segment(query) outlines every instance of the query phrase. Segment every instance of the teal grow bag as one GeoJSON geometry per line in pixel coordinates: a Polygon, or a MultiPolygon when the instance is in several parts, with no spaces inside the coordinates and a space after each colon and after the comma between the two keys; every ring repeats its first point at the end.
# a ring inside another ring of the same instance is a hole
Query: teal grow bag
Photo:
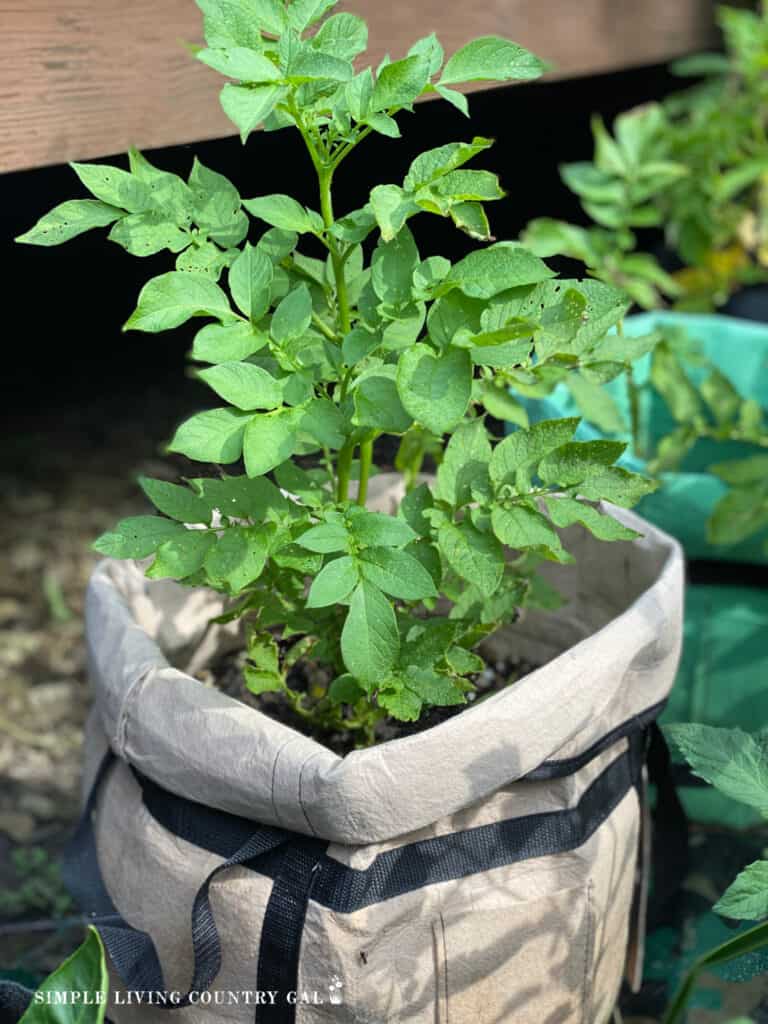
{"type": "MultiPolygon", "coordinates": [[[[768,554],[765,549],[768,529],[736,545],[711,545],[706,538],[706,522],[716,503],[727,491],[726,485],[706,471],[711,464],[766,451],[749,444],[702,440],[687,454],[678,471],[661,474],[661,488],[643,499],[636,509],[638,513],[679,539],[689,558],[768,564],[768,554]]],[[[719,368],[744,398],[755,399],[764,409],[768,409],[768,325],[719,315],[654,312],[628,317],[624,324],[625,335],[636,336],[647,334],[657,326],[667,325],[685,328],[704,356],[719,368]]],[[[675,422],[661,397],[649,385],[651,356],[647,355],[634,364],[634,377],[640,391],[640,446],[647,451],[653,451],[658,440],[674,428],[675,422]]],[[[559,385],[549,397],[526,402],[526,408],[532,420],[581,415],[566,385],[559,385]]],[[[620,462],[626,469],[646,473],[646,461],[633,450],[630,433],[607,435],[583,420],[576,434],[576,440],[591,440],[607,436],[627,441],[629,445],[620,462]]],[[[625,376],[621,376],[606,386],[628,424],[629,414],[625,376]]],[[[693,368],[689,376],[698,386],[707,374],[706,368],[693,368]]]]}
{"type": "MultiPolygon", "coordinates": [[[[683,659],[662,723],[693,721],[716,726],[739,727],[750,733],[768,727],[768,589],[713,583],[687,586],[683,659]]],[[[637,506],[638,513],[679,539],[689,558],[768,565],[766,530],[736,545],[710,545],[706,535],[706,521],[727,487],[707,472],[708,465],[760,451],[751,445],[701,441],[690,452],[677,472],[661,474],[661,486],[637,506]]],[[[661,325],[683,326],[705,356],[727,376],[744,398],[752,398],[768,409],[768,325],[717,315],[665,313],[642,314],[626,318],[624,333],[638,337],[661,325]]],[[[710,788],[683,787],[680,795],[691,819],[738,828],[757,824],[761,819],[757,813],[710,788]]],[[[649,386],[650,355],[633,364],[635,380],[640,390],[640,445],[651,452],[657,440],[672,431],[675,423],[661,397],[649,386]]],[[[548,398],[525,403],[532,421],[580,414],[566,386],[560,385],[548,398]]],[[[633,450],[629,433],[609,435],[630,443],[620,463],[635,472],[646,472],[646,462],[633,450]]],[[[630,420],[624,375],[607,385],[626,422],[630,420]]],[[[592,440],[607,436],[583,419],[575,436],[580,440],[592,440]]],[[[704,368],[692,370],[691,379],[698,385],[708,371],[704,368]]]]}

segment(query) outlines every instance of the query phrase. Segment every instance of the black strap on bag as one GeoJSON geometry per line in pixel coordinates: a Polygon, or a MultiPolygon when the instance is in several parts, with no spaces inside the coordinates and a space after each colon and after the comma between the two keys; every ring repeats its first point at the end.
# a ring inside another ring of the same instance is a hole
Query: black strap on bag
{"type": "Polygon", "coordinates": [[[281,847],[293,837],[281,828],[261,827],[254,831],[219,865],[206,877],[195,896],[191,917],[191,930],[194,959],[193,978],[188,992],[184,994],[166,992],[161,967],[153,941],[148,934],[129,925],[116,909],[106,888],[100,869],[92,818],[102,783],[116,758],[109,750],[102,760],[75,834],[64,855],[62,873],[66,886],[83,911],[93,916],[106,951],[128,990],[152,994],[153,1004],[171,1009],[190,1005],[190,997],[209,988],[218,974],[221,964],[221,944],[209,898],[210,885],[219,874],[236,865],[247,864],[252,867],[259,858],[281,847]]]}
{"type": "Polygon", "coordinates": [[[674,915],[674,909],[689,868],[688,819],[676,788],[671,755],[662,731],[655,722],[650,728],[647,758],[649,781],[654,785],[656,792],[655,806],[652,813],[654,838],[652,864],[653,885],[649,909],[648,928],[653,929],[670,920],[674,915]]]}

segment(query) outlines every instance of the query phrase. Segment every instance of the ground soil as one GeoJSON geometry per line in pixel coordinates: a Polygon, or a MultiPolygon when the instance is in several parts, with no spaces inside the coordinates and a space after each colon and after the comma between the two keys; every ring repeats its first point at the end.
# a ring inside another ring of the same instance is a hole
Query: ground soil
{"type": "MultiPolygon", "coordinates": [[[[310,737],[342,756],[355,749],[356,741],[354,734],[339,731],[329,732],[313,728],[279,693],[251,694],[246,687],[242,670],[244,655],[230,655],[212,669],[211,676],[214,684],[231,696],[310,737]]],[[[468,694],[467,704],[449,707],[432,707],[415,722],[401,722],[390,720],[379,723],[376,728],[377,743],[417,734],[448,720],[474,704],[498,692],[532,670],[534,666],[510,659],[489,664],[484,671],[470,678],[476,690],[468,694]]],[[[288,685],[296,692],[305,693],[311,690],[314,684],[327,685],[333,677],[326,668],[312,662],[299,662],[288,677],[288,685]]]]}

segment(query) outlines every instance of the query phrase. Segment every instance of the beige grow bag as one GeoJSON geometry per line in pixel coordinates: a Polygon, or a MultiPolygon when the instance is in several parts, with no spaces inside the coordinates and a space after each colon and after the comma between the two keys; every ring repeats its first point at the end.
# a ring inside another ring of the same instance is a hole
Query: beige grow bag
{"type": "Polygon", "coordinates": [[[571,600],[557,614],[531,614],[492,641],[543,667],[436,728],[343,757],[199,682],[187,673],[232,639],[223,629],[205,630],[221,604],[217,595],[145,579],[137,565],[107,560],[96,568],[87,596],[87,632],[95,705],[89,726],[87,785],[108,745],[116,756],[93,795],[95,844],[106,894],[123,920],[120,942],[108,923],[101,931],[128,981],[112,972],[114,1004],[107,1014],[118,1024],[246,1022],[399,1024],[602,1024],[609,1018],[622,978],[637,865],[642,731],[668,695],[677,665],[681,634],[683,563],[677,542],[629,512],[610,508],[617,518],[645,535],[635,542],[599,543],[579,526],[564,532],[576,566],[548,566],[548,576],[571,600]],[[167,991],[185,995],[195,972],[195,946],[216,972],[212,985],[171,1010],[136,1000],[131,979],[153,977],[126,962],[125,927],[142,930],[154,943],[167,991]],[[215,872],[251,833],[279,845],[248,861],[215,872]],[[208,893],[214,927],[200,919],[199,891],[213,871],[208,893]]]}

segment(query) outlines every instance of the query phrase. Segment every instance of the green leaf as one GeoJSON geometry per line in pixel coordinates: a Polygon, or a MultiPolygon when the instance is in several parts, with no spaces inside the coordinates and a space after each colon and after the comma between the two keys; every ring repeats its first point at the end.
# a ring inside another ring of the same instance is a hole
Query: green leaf
{"type": "Polygon", "coordinates": [[[336,4],[338,0],[294,0],[287,8],[288,25],[296,31],[300,33],[323,17],[336,4]]]}
{"type": "Polygon", "coordinates": [[[274,266],[268,256],[257,247],[247,244],[229,270],[229,283],[232,295],[238,307],[252,322],[256,322],[262,318],[269,308],[274,272],[274,266]]]}
{"type": "Polygon", "coordinates": [[[626,424],[615,400],[602,386],[590,380],[582,374],[577,373],[569,375],[566,384],[582,416],[601,430],[607,433],[620,433],[626,430],[626,424]]]}
{"type": "Polygon", "coordinates": [[[286,344],[295,339],[303,336],[310,326],[312,315],[312,299],[308,288],[305,284],[301,284],[282,299],[275,310],[270,327],[272,337],[278,345],[286,344]]]}
{"type": "Polygon", "coordinates": [[[40,984],[27,1009],[20,1018],[20,1024],[103,1024],[109,1000],[109,981],[104,950],[99,934],[94,927],[89,927],[86,939],[73,954],[69,957],[40,984]],[[76,1002],[71,999],[72,993],[89,1002],[76,1002]],[[69,998],[66,1002],[58,1002],[62,997],[69,998]]]}
{"type": "Polygon", "coordinates": [[[179,226],[188,227],[192,219],[194,207],[194,195],[189,186],[176,174],[156,168],[137,148],[131,147],[129,151],[129,162],[131,174],[138,180],[144,183],[148,188],[152,205],[179,226]]]}
{"type": "Polygon", "coordinates": [[[653,354],[651,366],[651,382],[663,398],[675,420],[681,423],[689,422],[702,408],[697,388],[691,381],[676,354],[665,344],[659,344],[653,354]]]}
{"type": "Polygon", "coordinates": [[[483,249],[476,250],[454,265],[444,282],[441,290],[446,291],[453,287],[459,288],[466,296],[488,299],[504,290],[523,285],[534,284],[553,277],[554,273],[536,256],[514,243],[500,242],[483,249]]]}
{"type": "Polygon", "coordinates": [[[133,329],[153,333],[169,330],[182,324],[194,317],[207,316],[225,319],[233,317],[226,294],[206,276],[176,271],[171,271],[150,280],[141,290],[136,309],[125,324],[123,330],[133,329]]]}
{"type": "Polygon", "coordinates": [[[437,472],[436,496],[456,509],[474,500],[474,490],[487,487],[491,447],[485,426],[481,418],[459,424],[449,441],[437,472]]]}
{"type": "Polygon", "coordinates": [[[351,62],[314,49],[309,45],[302,45],[290,60],[287,69],[287,75],[290,80],[295,83],[318,81],[329,81],[343,83],[350,81],[354,75],[354,70],[351,62]]]}
{"type": "Polygon", "coordinates": [[[238,593],[260,576],[266,562],[267,554],[267,544],[263,530],[259,527],[231,526],[223,532],[205,558],[205,570],[210,580],[217,584],[225,583],[233,593],[238,593]]]}
{"type": "Polygon", "coordinates": [[[370,108],[375,111],[385,111],[411,105],[421,93],[429,80],[429,61],[425,56],[417,54],[388,64],[382,68],[375,83],[370,108]]]}
{"type": "Polygon", "coordinates": [[[267,334],[256,330],[250,323],[239,322],[232,324],[208,324],[196,334],[193,344],[192,359],[217,364],[241,361],[264,347],[268,340],[267,334]]]}
{"type": "Polygon", "coordinates": [[[214,281],[218,281],[224,268],[230,265],[236,255],[236,251],[223,252],[211,242],[205,242],[201,244],[193,244],[178,255],[175,264],[176,270],[184,272],[204,275],[214,281]]]}
{"type": "Polygon", "coordinates": [[[757,809],[763,816],[768,817],[768,754],[764,743],[759,742],[758,738],[737,728],[719,728],[701,724],[688,723],[665,726],[665,731],[685,757],[694,773],[715,787],[727,797],[757,809]]]}
{"type": "Polygon", "coordinates": [[[189,178],[189,184],[193,197],[193,220],[212,240],[225,247],[238,245],[248,232],[248,218],[242,210],[239,193],[233,184],[224,176],[208,168],[195,158],[189,178]]]}
{"type": "Polygon", "coordinates": [[[441,525],[438,532],[438,542],[440,550],[450,567],[463,579],[475,585],[485,597],[490,597],[498,588],[502,579],[504,568],[504,559],[502,546],[496,538],[490,534],[481,532],[466,519],[457,524],[450,522],[441,525]]]}
{"type": "Polygon", "coordinates": [[[371,264],[371,280],[375,295],[390,307],[395,308],[406,306],[411,300],[413,274],[420,261],[418,251],[412,235],[408,228],[403,228],[391,241],[379,243],[374,252],[371,264]]]}
{"type": "Polygon", "coordinates": [[[226,407],[212,409],[194,415],[182,423],[176,431],[167,451],[176,452],[196,461],[228,464],[236,461],[241,456],[244,431],[251,418],[250,414],[226,407]]]}
{"type": "Polygon", "coordinates": [[[414,192],[437,181],[443,176],[461,167],[475,156],[493,145],[493,140],[477,136],[470,143],[464,142],[450,143],[422,153],[412,162],[403,183],[405,190],[414,192]]]}
{"type": "Polygon", "coordinates": [[[445,656],[446,662],[453,671],[461,675],[475,674],[481,672],[485,667],[485,662],[482,657],[460,646],[456,646],[449,649],[445,656]]]}
{"type": "Polygon", "coordinates": [[[566,443],[551,451],[543,458],[538,467],[538,474],[544,483],[568,486],[581,484],[597,469],[610,466],[622,455],[627,445],[623,442],[603,440],[566,443]]]}
{"type": "MultiPolygon", "coordinates": [[[[366,22],[361,18],[351,13],[343,12],[331,16],[320,27],[312,39],[311,44],[314,48],[338,57],[344,60],[352,60],[366,49],[368,41],[368,28],[366,22]]],[[[353,116],[359,116],[353,112],[353,116]]]]}
{"type": "Polygon", "coordinates": [[[177,254],[191,243],[190,235],[168,220],[163,212],[153,210],[122,217],[114,226],[108,237],[110,241],[116,242],[134,256],[149,256],[166,249],[177,254]]]}
{"type": "Polygon", "coordinates": [[[420,562],[404,551],[389,547],[374,547],[365,548],[360,557],[360,568],[363,578],[385,593],[404,600],[421,600],[438,595],[430,575],[420,562]]]}
{"type": "Polygon", "coordinates": [[[399,635],[394,611],[391,604],[381,592],[370,583],[363,581],[354,589],[341,637],[341,647],[344,663],[349,672],[368,688],[372,688],[380,684],[396,664],[399,652],[399,635]]]}
{"type": "Polygon", "coordinates": [[[243,205],[252,215],[275,227],[300,234],[305,233],[312,233],[322,229],[322,221],[317,213],[307,209],[290,196],[282,194],[272,194],[244,201],[243,205]]]}
{"type": "Polygon", "coordinates": [[[151,193],[147,185],[129,172],[107,165],[70,163],[70,165],[86,188],[98,199],[113,207],[118,207],[132,213],[142,212],[152,205],[151,193]]]}
{"type": "Polygon", "coordinates": [[[241,410],[274,409],[282,404],[283,396],[282,382],[278,381],[265,370],[251,363],[234,361],[222,363],[199,372],[198,376],[213,389],[215,393],[227,402],[241,410]]]}
{"type": "Polygon", "coordinates": [[[532,508],[522,505],[511,505],[507,507],[494,505],[491,511],[491,522],[494,534],[506,546],[520,550],[533,547],[544,548],[558,556],[558,560],[565,561],[564,554],[559,537],[544,515],[532,508]]]}
{"type": "Polygon", "coordinates": [[[440,81],[440,85],[478,81],[530,80],[540,77],[546,69],[546,65],[537,57],[514,42],[495,36],[486,36],[475,39],[457,51],[446,63],[440,81]]]}
{"type": "Polygon", "coordinates": [[[423,702],[415,692],[403,684],[402,680],[391,677],[387,682],[386,687],[380,690],[377,696],[378,704],[392,717],[400,721],[417,721],[422,711],[423,702]]]}
{"type": "Polygon", "coordinates": [[[406,675],[406,687],[413,692],[426,704],[437,706],[453,706],[466,703],[467,699],[464,692],[451,677],[429,669],[418,668],[414,666],[408,668],[406,675]]]}
{"type": "Polygon", "coordinates": [[[243,475],[229,477],[195,478],[189,482],[209,505],[219,510],[222,515],[229,518],[251,519],[254,523],[260,523],[272,515],[283,515],[288,507],[288,502],[272,482],[262,477],[252,479],[243,475]]]}
{"type": "Polygon", "coordinates": [[[631,507],[658,487],[657,483],[639,474],[630,472],[618,466],[598,467],[579,484],[580,497],[596,501],[605,500],[625,508],[631,507]]]}
{"type": "Polygon", "coordinates": [[[220,96],[221,104],[225,113],[238,129],[244,144],[251,132],[268,117],[283,94],[283,87],[275,85],[241,86],[229,83],[223,87],[220,96]]]}
{"type": "Polygon", "coordinates": [[[758,485],[734,490],[726,494],[717,502],[707,523],[707,538],[712,544],[730,544],[739,543],[768,526],[768,497],[765,492],[765,485],[763,481],[758,485]]]}
{"type": "Polygon", "coordinates": [[[261,30],[279,36],[287,26],[284,4],[277,0],[201,0],[195,0],[205,16],[205,37],[210,47],[244,46],[259,50],[262,45],[261,30]]]}
{"type": "Polygon", "coordinates": [[[332,449],[338,449],[344,444],[349,428],[346,418],[337,405],[327,398],[313,398],[305,408],[300,424],[300,432],[309,436],[314,443],[332,449]]]}
{"type": "Polygon", "coordinates": [[[483,170],[468,170],[464,169],[450,172],[441,177],[434,185],[435,194],[457,200],[491,201],[503,198],[506,193],[501,189],[497,175],[483,170]]]}
{"type": "Polygon", "coordinates": [[[71,200],[57,206],[38,220],[36,224],[26,232],[16,237],[16,242],[41,246],[52,246],[61,244],[93,228],[106,226],[124,215],[124,210],[97,200],[71,200]]]}
{"type": "Polygon", "coordinates": [[[367,427],[393,434],[404,434],[413,423],[413,418],[404,408],[399,395],[395,378],[396,370],[394,366],[385,365],[372,370],[359,378],[353,390],[354,408],[353,425],[367,427]]]}
{"type": "Polygon", "coordinates": [[[701,382],[701,394],[718,423],[726,424],[737,416],[742,403],[741,396],[730,380],[720,371],[715,369],[701,382]]]}
{"type": "Polygon", "coordinates": [[[423,483],[410,490],[402,499],[398,512],[416,534],[422,537],[427,537],[430,533],[430,525],[423,515],[424,511],[434,506],[432,494],[427,484],[423,483]]]}
{"type": "Polygon", "coordinates": [[[337,604],[345,601],[359,582],[360,574],[354,560],[349,556],[342,556],[326,564],[313,582],[308,595],[306,608],[319,608],[337,604]]]}
{"type": "Polygon", "coordinates": [[[469,117],[468,101],[465,95],[459,91],[448,88],[438,82],[434,88],[440,96],[460,111],[465,117],[469,117]]]}
{"type": "Polygon", "coordinates": [[[303,411],[297,408],[283,408],[272,412],[254,415],[247,424],[242,443],[246,472],[249,477],[258,477],[268,472],[284,462],[293,455],[296,447],[298,431],[303,411]]]}
{"type": "Polygon", "coordinates": [[[382,237],[385,242],[392,241],[410,217],[420,212],[420,206],[397,185],[390,184],[377,186],[370,192],[370,204],[381,232],[382,237]]]}
{"type": "Polygon", "coordinates": [[[455,226],[476,240],[485,241],[492,240],[489,221],[482,205],[476,202],[461,202],[450,206],[449,215],[455,226]]]}
{"type": "Polygon", "coordinates": [[[591,506],[570,497],[544,498],[552,522],[559,527],[566,527],[576,523],[581,523],[598,539],[606,541],[634,540],[642,535],[624,526],[612,517],[599,511],[591,506]]]}
{"type": "Polygon", "coordinates": [[[761,860],[748,865],[736,878],[713,908],[718,913],[726,917],[741,920],[757,921],[768,916],[768,860],[761,860]]]}
{"type": "Polygon", "coordinates": [[[346,366],[354,366],[378,348],[382,341],[381,334],[372,332],[361,326],[357,326],[348,334],[344,338],[342,345],[342,357],[346,366]]]}
{"type": "Polygon", "coordinates": [[[333,705],[346,704],[354,705],[365,695],[365,691],[351,674],[345,673],[332,681],[328,690],[328,697],[333,705]]]}
{"type": "Polygon", "coordinates": [[[281,670],[279,652],[275,637],[268,633],[253,633],[248,637],[247,654],[249,660],[244,669],[244,677],[248,689],[255,694],[285,690],[285,678],[281,670]]]}
{"type": "Polygon", "coordinates": [[[161,544],[180,533],[185,528],[178,523],[159,516],[146,515],[130,517],[122,520],[111,530],[104,533],[92,544],[96,551],[106,556],[122,559],[142,559],[154,553],[161,544]]]}
{"type": "Polygon", "coordinates": [[[157,551],[156,557],[146,574],[149,578],[157,579],[162,578],[182,579],[195,573],[202,567],[209,550],[215,542],[214,533],[191,529],[182,531],[161,544],[157,551]]]}
{"type": "Polygon", "coordinates": [[[516,474],[520,470],[526,470],[536,464],[546,455],[571,439],[580,421],[576,417],[556,420],[545,420],[533,425],[529,430],[517,430],[510,434],[494,448],[490,463],[490,478],[497,487],[508,482],[513,482],[516,474]]]}
{"type": "Polygon", "coordinates": [[[300,546],[314,552],[325,554],[347,551],[349,547],[349,534],[345,525],[341,522],[332,521],[319,524],[309,529],[298,537],[296,543],[300,546]]]}
{"type": "Polygon", "coordinates": [[[322,471],[311,474],[292,462],[288,461],[274,471],[274,476],[279,486],[290,494],[299,498],[302,503],[312,508],[321,507],[329,500],[329,491],[323,485],[323,480],[316,479],[322,471]]]}
{"type": "Polygon", "coordinates": [[[352,505],[348,510],[349,528],[356,541],[361,545],[389,547],[393,548],[402,547],[416,539],[417,535],[403,519],[352,505]]]}
{"type": "Polygon", "coordinates": [[[397,371],[397,390],[404,407],[409,414],[433,433],[440,435],[454,428],[463,417],[471,398],[472,384],[472,361],[468,352],[454,347],[438,355],[426,344],[417,344],[404,351],[399,360],[397,371]]]}
{"type": "Polygon", "coordinates": [[[195,56],[199,60],[220,73],[243,82],[261,84],[279,81],[282,77],[281,71],[266,56],[251,49],[243,47],[230,47],[226,48],[211,48],[198,51],[195,56]]]}
{"type": "Polygon", "coordinates": [[[524,406],[515,398],[509,392],[506,388],[491,381],[482,382],[479,398],[486,410],[494,418],[512,423],[525,429],[530,426],[528,414],[524,406]]]}
{"type": "Polygon", "coordinates": [[[444,53],[443,48],[434,32],[418,40],[409,48],[408,56],[420,55],[426,58],[430,76],[437,73],[442,65],[444,57],[444,53]]]}
{"type": "Polygon", "coordinates": [[[187,487],[141,476],[138,481],[142,489],[149,499],[161,513],[183,523],[199,523],[210,524],[213,506],[187,487]]]}
{"type": "Polygon", "coordinates": [[[763,455],[755,455],[747,458],[718,463],[708,467],[708,471],[727,483],[736,486],[740,486],[763,482],[768,479],[768,454],[763,455]]]}
{"type": "Polygon", "coordinates": [[[273,227],[264,232],[257,244],[257,248],[264,252],[275,265],[280,263],[294,252],[298,238],[297,233],[273,227]]]}

